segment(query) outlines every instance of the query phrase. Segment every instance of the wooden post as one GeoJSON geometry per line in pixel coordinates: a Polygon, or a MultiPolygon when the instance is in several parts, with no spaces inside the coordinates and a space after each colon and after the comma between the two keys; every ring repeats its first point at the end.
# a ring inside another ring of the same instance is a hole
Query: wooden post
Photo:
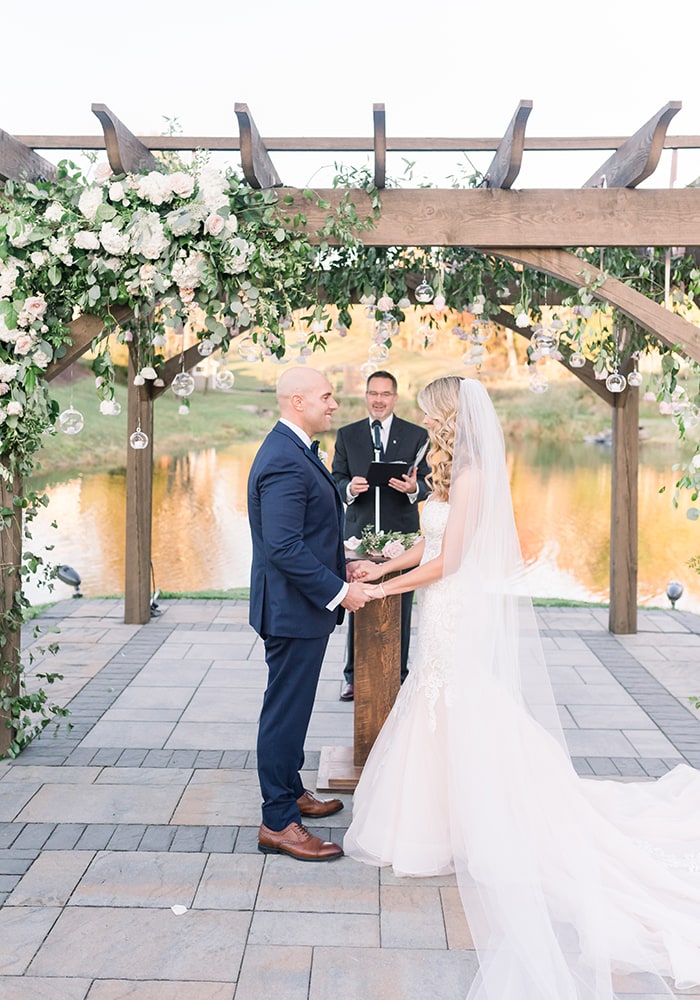
{"type": "Polygon", "coordinates": [[[322,748],[317,781],[317,791],[354,791],[370,751],[393,705],[400,688],[401,638],[401,595],[393,595],[383,600],[373,600],[354,615],[354,746],[334,746],[322,748]]]}
{"type": "Polygon", "coordinates": [[[628,388],[615,397],[612,414],[611,524],[610,535],[610,586],[609,631],[615,634],[633,634],[637,632],[638,527],[639,390],[628,388]]]}
{"type": "MultiPolygon", "coordinates": [[[[11,630],[7,625],[4,616],[15,607],[16,593],[21,589],[20,571],[22,555],[22,509],[13,505],[14,498],[20,495],[22,485],[20,476],[3,462],[1,470],[9,474],[8,481],[0,474],[0,508],[12,510],[8,517],[9,521],[0,531],[0,614],[4,615],[0,634],[4,642],[0,648],[0,688],[4,689],[10,697],[16,697],[20,693],[19,674],[21,633],[19,627],[11,630]]],[[[5,755],[15,735],[13,727],[7,725],[10,716],[0,708],[0,755],[5,755]]]]}
{"type": "Polygon", "coordinates": [[[129,624],[145,624],[150,620],[151,536],[153,462],[153,401],[148,394],[148,386],[133,386],[133,380],[137,372],[135,353],[130,347],[129,353],[126,482],[125,604],[124,621],[129,624]],[[132,449],[128,440],[139,425],[150,441],[147,447],[141,450],[132,449]]]}

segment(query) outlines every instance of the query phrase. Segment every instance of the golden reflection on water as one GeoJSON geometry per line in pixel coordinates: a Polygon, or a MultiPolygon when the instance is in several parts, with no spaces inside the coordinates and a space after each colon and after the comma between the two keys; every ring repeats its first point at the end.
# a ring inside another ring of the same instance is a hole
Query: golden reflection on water
{"type": "MultiPolygon", "coordinates": [[[[610,455],[604,449],[584,445],[542,446],[520,445],[509,449],[508,463],[517,522],[532,596],[604,601],[608,598],[610,455]]],[[[153,568],[155,584],[161,590],[196,591],[249,585],[250,545],[246,508],[246,482],[258,443],[246,443],[219,450],[209,449],[157,460],[154,467],[153,513],[153,568]]],[[[56,546],[49,559],[73,566],[82,577],[82,591],[88,595],[122,594],[124,589],[125,475],[119,471],[80,475],[44,486],[51,503],[33,525],[33,551],[48,543],[56,546]],[[58,530],[49,526],[55,518],[58,530]]],[[[685,517],[686,500],[678,511],[671,504],[673,474],[668,467],[669,455],[642,448],[639,483],[639,603],[669,607],[665,592],[668,581],[678,579],[686,589],[678,607],[700,612],[700,577],[687,567],[687,560],[700,551],[700,529],[685,517]]],[[[72,590],[57,582],[52,598],[69,596],[72,590]]],[[[33,593],[29,587],[30,600],[48,600],[45,590],[33,593]]],[[[331,463],[333,439],[322,442],[331,463]]]]}

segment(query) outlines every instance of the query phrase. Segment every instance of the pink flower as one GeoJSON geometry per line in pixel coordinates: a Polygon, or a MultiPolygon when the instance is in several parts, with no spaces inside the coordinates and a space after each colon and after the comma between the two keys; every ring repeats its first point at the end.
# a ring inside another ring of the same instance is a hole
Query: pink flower
{"type": "Polygon", "coordinates": [[[14,346],[15,353],[22,355],[27,355],[33,346],[34,338],[28,334],[20,334],[15,341],[14,346]]]}
{"type": "Polygon", "coordinates": [[[394,304],[393,299],[389,296],[381,296],[377,303],[377,307],[380,311],[384,312],[388,312],[393,308],[394,304]]]}
{"type": "Polygon", "coordinates": [[[22,404],[16,400],[11,400],[7,405],[6,411],[8,416],[21,416],[23,412],[22,404]]]}
{"type": "Polygon", "coordinates": [[[674,412],[674,408],[672,403],[665,401],[659,402],[659,413],[663,415],[669,415],[674,412]]]}
{"type": "Polygon", "coordinates": [[[225,221],[223,217],[215,213],[211,213],[206,219],[204,225],[205,230],[212,236],[216,236],[221,233],[225,226],[225,221]]]}
{"type": "Polygon", "coordinates": [[[9,388],[10,388],[8,384],[4,382],[0,382],[0,396],[4,396],[5,395],[9,392],[9,388]]]}
{"type": "Polygon", "coordinates": [[[103,184],[112,176],[113,172],[108,163],[102,162],[96,165],[94,173],[94,179],[97,184],[103,184]]]}
{"type": "Polygon", "coordinates": [[[47,304],[43,296],[33,296],[26,299],[24,305],[24,309],[31,315],[33,319],[38,319],[46,312],[47,304]]]}
{"type": "Polygon", "coordinates": [[[439,295],[434,298],[433,303],[435,310],[440,311],[444,309],[446,304],[446,300],[444,296],[439,295]]]}
{"type": "Polygon", "coordinates": [[[388,541],[382,550],[382,555],[387,558],[394,558],[402,554],[405,550],[405,548],[401,541],[398,540],[388,541]]]}

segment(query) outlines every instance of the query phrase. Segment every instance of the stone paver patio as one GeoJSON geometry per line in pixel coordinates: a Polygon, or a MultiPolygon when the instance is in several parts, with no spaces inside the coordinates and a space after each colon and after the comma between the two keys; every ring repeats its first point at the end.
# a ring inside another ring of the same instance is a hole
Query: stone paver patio
{"type": "MultiPolygon", "coordinates": [[[[36,652],[56,636],[26,640],[35,647],[35,670],[57,670],[65,675],[50,691],[55,701],[71,706],[70,726],[51,727],[14,762],[0,762],[0,997],[4,1000],[266,1000],[271,994],[290,1000],[462,1000],[477,966],[453,877],[403,880],[345,859],[330,865],[305,865],[280,856],[261,856],[256,849],[259,801],[254,752],[257,716],[265,681],[262,645],[247,624],[246,602],[169,600],[160,616],[144,627],[122,625],[120,602],[87,600],[58,603],[38,620],[44,632],[59,626],[57,656],[36,652]]],[[[570,749],[579,774],[651,779],[684,760],[700,768],[700,719],[686,699],[700,692],[700,617],[683,612],[641,611],[637,636],[610,636],[605,611],[566,609],[538,609],[547,659],[570,749]]],[[[308,787],[313,788],[321,747],[352,743],[352,705],[339,703],[345,636],[344,627],[331,637],[307,742],[308,787]]],[[[351,796],[343,796],[347,808],[313,831],[339,841],[350,818],[351,796]]],[[[640,978],[617,983],[625,997],[655,1000],[640,978]]]]}

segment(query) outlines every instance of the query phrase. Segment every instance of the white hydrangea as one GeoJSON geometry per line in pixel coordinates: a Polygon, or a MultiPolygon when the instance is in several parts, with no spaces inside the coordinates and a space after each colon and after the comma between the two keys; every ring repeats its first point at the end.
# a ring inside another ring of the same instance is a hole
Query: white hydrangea
{"type": "Polygon", "coordinates": [[[160,218],[157,213],[138,210],[134,215],[127,231],[132,251],[150,260],[156,260],[169,245],[169,241],[165,234],[160,218]]]}
{"type": "Polygon", "coordinates": [[[14,258],[10,257],[5,261],[0,261],[0,299],[11,296],[15,288],[16,282],[19,275],[19,269],[14,258]]]}
{"type": "Polygon", "coordinates": [[[170,179],[168,176],[158,171],[151,171],[146,175],[136,178],[136,190],[138,195],[142,198],[149,201],[154,205],[159,205],[172,199],[173,195],[170,179]]]}
{"type": "Polygon", "coordinates": [[[31,359],[34,364],[41,369],[46,369],[51,362],[51,358],[47,353],[40,349],[33,354],[31,359]]]}
{"type": "Polygon", "coordinates": [[[8,383],[15,378],[19,370],[19,364],[0,364],[0,381],[3,382],[8,383]]]}
{"type": "Polygon", "coordinates": [[[174,236],[181,236],[189,234],[194,234],[199,231],[202,219],[204,215],[204,211],[198,210],[194,204],[188,206],[179,208],[169,212],[165,218],[166,223],[174,236]]]}
{"type": "Polygon", "coordinates": [[[114,202],[120,202],[124,200],[126,195],[126,192],[122,183],[120,182],[114,182],[109,186],[108,193],[109,199],[114,202]]]}
{"type": "Polygon", "coordinates": [[[79,249],[90,250],[96,250],[100,248],[100,243],[98,238],[93,232],[86,230],[80,230],[75,235],[73,241],[75,247],[79,249]]]}
{"type": "Polygon", "coordinates": [[[129,236],[118,229],[110,222],[106,222],[102,224],[99,235],[100,242],[107,252],[116,256],[121,256],[127,253],[129,249],[129,236]]]}
{"type": "Polygon", "coordinates": [[[103,191],[98,187],[89,187],[82,192],[79,199],[78,206],[80,213],[90,220],[94,220],[98,209],[103,201],[103,191]]]}
{"type": "Polygon", "coordinates": [[[18,330],[10,330],[1,316],[0,319],[0,341],[7,343],[13,343],[16,339],[18,335],[18,330]]]}
{"type": "Polygon", "coordinates": [[[44,251],[33,251],[29,256],[32,264],[37,268],[44,266],[49,261],[49,255],[44,251]]]}
{"type": "Polygon", "coordinates": [[[67,236],[53,237],[49,240],[49,250],[51,254],[59,258],[65,265],[70,266],[73,262],[73,258],[70,252],[69,240],[67,236]]]}
{"type": "Polygon", "coordinates": [[[235,274],[243,272],[248,266],[252,254],[253,248],[246,240],[237,237],[227,242],[226,248],[229,251],[226,256],[222,261],[222,265],[227,272],[231,274],[235,274]]]}
{"type": "Polygon", "coordinates": [[[199,198],[211,212],[216,212],[229,204],[228,193],[228,182],[223,174],[214,168],[205,168],[199,176],[199,198]]]}
{"type": "Polygon", "coordinates": [[[187,257],[183,259],[179,259],[174,263],[172,271],[172,277],[175,283],[181,288],[194,289],[200,285],[204,276],[206,263],[204,255],[200,252],[194,251],[187,257]]]}
{"type": "Polygon", "coordinates": [[[60,222],[64,214],[62,206],[56,202],[52,202],[47,208],[44,214],[47,221],[52,222],[60,222]]]}

